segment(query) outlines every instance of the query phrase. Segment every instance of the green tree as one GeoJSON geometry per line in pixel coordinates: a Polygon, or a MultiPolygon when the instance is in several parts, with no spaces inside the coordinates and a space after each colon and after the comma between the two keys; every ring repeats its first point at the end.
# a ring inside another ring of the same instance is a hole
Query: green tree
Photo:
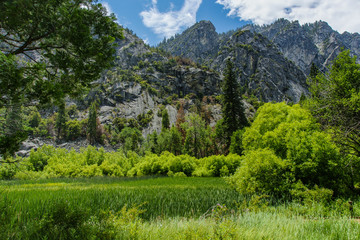
{"type": "Polygon", "coordinates": [[[88,129],[88,136],[90,144],[94,144],[96,143],[98,139],[97,134],[97,103],[95,100],[91,105],[89,109],[88,124],[87,131],[88,129]]]}
{"type": "Polygon", "coordinates": [[[29,126],[33,128],[37,128],[40,125],[41,121],[41,116],[39,112],[36,109],[32,111],[31,112],[29,116],[29,126]]]}
{"type": "MultiPolygon", "coordinates": [[[[252,125],[246,129],[243,138],[243,142],[244,154],[242,163],[245,167],[239,173],[234,185],[238,188],[250,187],[254,185],[263,186],[262,190],[256,188],[253,193],[260,192],[267,193],[271,192],[278,186],[280,190],[276,190],[278,194],[286,187],[284,194],[289,193],[289,183],[294,184],[300,180],[306,187],[313,188],[315,185],[331,189],[337,194],[342,194],[349,189],[349,183],[344,170],[345,164],[340,154],[339,149],[332,141],[330,134],[322,131],[314,118],[309,111],[300,107],[299,105],[289,106],[284,103],[276,103],[278,104],[267,103],[258,109],[257,116],[252,125]],[[264,181],[268,181],[266,174],[268,170],[262,168],[268,165],[274,167],[272,186],[267,185],[264,181]],[[262,162],[266,160],[273,162],[264,163],[260,167],[258,161],[262,162]],[[253,172],[244,175],[245,168],[253,172]],[[276,172],[275,168],[281,170],[276,172]],[[263,150],[263,154],[259,153],[263,150]]],[[[249,191],[244,189],[241,191],[249,191]]]]}
{"type": "Polygon", "coordinates": [[[209,151],[208,151],[211,146],[210,137],[211,130],[209,126],[206,126],[206,122],[197,114],[193,113],[187,116],[187,120],[182,125],[186,132],[186,136],[184,146],[184,151],[185,153],[198,158],[204,157],[208,155],[209,151]]]}
{"type": "Polygon", "coordinates": [[[143,139],[142,134],[140,130],[136,128],[125,127],[121,132],[120,135],[120,141],[122,144],[124,150],[127,151],[134,151],[138,152],[140,149],[140,145],[143,141],[143,139]]]}
{"type": "Polygon", "coordinates": [[[163,129],[161,133],[159,135],[157,141],[159,150],[159,154],[165,151],[167,151],[177,155],[181,154],[182,150],[182,142],[181,135],[179,131],[176,127],[172,127],[169,131],[168,129],[163,129]]]}
{"type": "Polygon", "coordinates": [[[224,131],[223,135],[227,148],[229,148],[231,141],[231,137],[235,131],[243,128],[249,124],[246,118],[240,92],[240,87],[237,81],[235,73],[233,70],[233,63],[229,60],[227,60],[222,91],[223,91],[222,104],[223,125],[224,125],[223,129],[224,131]]]}
{"type": "Polygon", "coordinates": [[[322,125],[325,128],[329,128],[334,132],[335,140],[342,148],[346,153],[360,158],[360,72],[360,65],[356,63],[356,57],[351,57],[349,51],[344,51],[333,61],[329,74],[319,74],[314,78],[309,79],[310,83],[311,98],[308,102],[308,106],[314,115],[322,125]]]}
{"type": "Polygon", "coordinates": [[[237,155],[242,155],[244,150],[243,147],[242,143],[243,135],[245,131],[245,129],[240,129],[233,133],[233,134],[231,138],[230,153],[239,154],[237,155]]]}
{"type": "Polygon", "coordinates": [[[63,102],[59,104],[58,108],[58,112],[56,118],[55,126],[57,134],[57,138],[60,139],[66,136],[66,128],[67,116],[65,107],[65,103],[63,100],[63,102]]]}
{"type": "Polygon", "coordinates": [[[12,157],[17,150],[18,150],[21,143],[23,141],[27,138],[27,134],[24,130],[22,112],[22,108],[19,102],[15,101],[16,102],[11,103],[9,107],[6,108],[4,122],[0,124],[0,153],[5,159],[8,157],[12,157]]]}
{"type": "Polygon", "coordinates": [[[166,108],[162,111],[162,129],[169,129],[170,127],[170,122],[168,112],[166,108]]]}
{"type": "MultiPolygon", "coordinates": [[[[77,96],[93,81],[97,79],[102,71],[110,66],[114,58],[116,40],[123,37],[120,27],[114,21],[114,15],[108,16],[105,8],[94,0],[57,0],[45,0],[41,1],[33,0],[5,0],[0,2],[0,14],[1,18],[0,31],[0,107],[10,108],[13,103],[24,105],[34,104],[37,100],[41,103],[54,103],[68,95],[77,96]]],[[[0,139],[4,140],[3,133],[1,133],[0,139]]],[[[0,145],[5,144],[0,141],[0,145]]]]}

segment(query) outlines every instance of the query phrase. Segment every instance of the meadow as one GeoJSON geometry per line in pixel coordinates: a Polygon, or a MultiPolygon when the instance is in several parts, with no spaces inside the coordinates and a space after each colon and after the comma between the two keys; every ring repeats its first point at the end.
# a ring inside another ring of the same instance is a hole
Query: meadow
{"type": "Polygon", "coordinates": [[[360,226],[356,219],[350,219],[351,215],[360,215],[360,201],[354,201],[352,213],[349,209],[347,200],[337,200],[331,203],[300,203],[277,200],[265,195],[248,197],[241,195],[230,187],[223,178],[162,177],[120,178],[96,177],[94,178],[64,178],[20,181],[16,180],[0,182],[0,239],[281,239],[360,239],[360,226]]]}

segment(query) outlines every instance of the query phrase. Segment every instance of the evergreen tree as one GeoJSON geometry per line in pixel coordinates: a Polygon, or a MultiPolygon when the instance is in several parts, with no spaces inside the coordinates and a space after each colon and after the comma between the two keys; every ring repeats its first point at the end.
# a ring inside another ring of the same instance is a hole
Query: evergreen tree
{"type": "Polygon", "coordinates": [[[310,72],[309,77],[312,78],[316,78],[316,77],[320,72],[317,66],[313,63],[312,64],[310,70],[310,72]]]}
{"type": "Polygon", "coordinates": [[[90,143],[91,144],[95,144],[95,143],[97,139],[97,105],[96,101],[92,103],[89,110],[88,125],[88,136],[90,143]]]}
{"type": "Polygon", "coordinates": [[[162,129],[168,129],[170,128],[170,124],[168,112],[166,109],[166,107],[162,112],[162,129]]]}
{"type": "Polygon", "coordinates": [[[65,108],[65,103],[63,102],[59,104],[58,114],[57,115],[55,125],[57,134],[57,138],[59,139],[63,138],[66,134],[66,120],[67,120],[65,108]]]}
{"type": "MultiPolygon", "coordinates": [[[[15,152],[17,151],[19,147],[21,142],[25,140],[27,136],[26,132],[24,131],[22,114],[21,115],[22,110],[21,105],[18,101],[12,101],[6,109],[4,122],[2,124],[0,121],[0,153],[5,159],[8,157],[14,156],[15,152]]],[[[1,164],[1,158],[0,161],[1,164]]]]}
{"type": "Polygon", "coordinates": [[[222,109],[223,115],[224,135],[225,141],[227,148],[230,146],[232,134],[239,129],[241,129],[248,125],[248,122],[245,115],[241,97],[240,92],[240,87],[236,79],[235,71],[234,73],[233,68],[233,64],[229,59],[226,64],[226,68],[225,72],[223,88],[223,99],[222,97],[223,103],[222,109]]]}

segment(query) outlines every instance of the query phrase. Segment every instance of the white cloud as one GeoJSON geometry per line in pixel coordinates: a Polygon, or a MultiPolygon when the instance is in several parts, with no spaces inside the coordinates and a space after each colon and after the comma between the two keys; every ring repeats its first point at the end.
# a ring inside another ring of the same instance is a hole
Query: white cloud
{"type": "Polygon", "coordinates": [[[272,0],[216,0],[216,3],[223,5],[225,9],[229,10],[228,15],[238,16],[241,20],[249,20],[257,24],[268,24],[279,18],[285,18],[291,20],[298,20],[302,23],[311,23],[320,20],[326,21],[336,30],[340,32],[348,31],[351,32],[360,32],[360,23],[359,19],[360,7],[360,0],[272,0]]]}
{"type": "Polygon", "coordinates": [[[120,24],[118,20],[119,19],[118,17],[114,12],[111,7],[109,3],[105,2],[100,3],[103,5],[103,8],[104,6],[107,12],[107,16],[111,16],[109,15],[114,14],[117,20],[116,19],[116,23],[120,24]]]}
{"type": "Polygon", "coordinates": [[[148,27],[152,28],[155,33],[164,37],[164,36],[168,38],[179,32],[184,28],[193,25],[196,21],[196,15],[199,8],[203,0],[185,0],[184,4],[180,10],[176,11],[172,10],[174,5],[170,5],[170,11],[166,12],[160,12],[157,7],[157,0],[152,0],[152,6],[149,10],[141,12],[140,15],[142,17],[144,25],[148,27]]]}

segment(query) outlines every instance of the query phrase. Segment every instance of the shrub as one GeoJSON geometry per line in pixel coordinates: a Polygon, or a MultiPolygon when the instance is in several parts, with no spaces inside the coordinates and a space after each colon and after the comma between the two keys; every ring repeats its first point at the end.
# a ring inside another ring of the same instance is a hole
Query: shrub
{"type": "Polygon", "coordinates": [[[279,196],[286,194],[291,188],[291,186],[294,181],[294,177],[291,171],[291,166],[289,162],[276,156],[272,150],[266,149],[257,149],[259,150],[247,152],[243,158],[241,165],[234,175],[228,178],[228,182],[238,191],[243,194],[273,194],[279,196]]]}

